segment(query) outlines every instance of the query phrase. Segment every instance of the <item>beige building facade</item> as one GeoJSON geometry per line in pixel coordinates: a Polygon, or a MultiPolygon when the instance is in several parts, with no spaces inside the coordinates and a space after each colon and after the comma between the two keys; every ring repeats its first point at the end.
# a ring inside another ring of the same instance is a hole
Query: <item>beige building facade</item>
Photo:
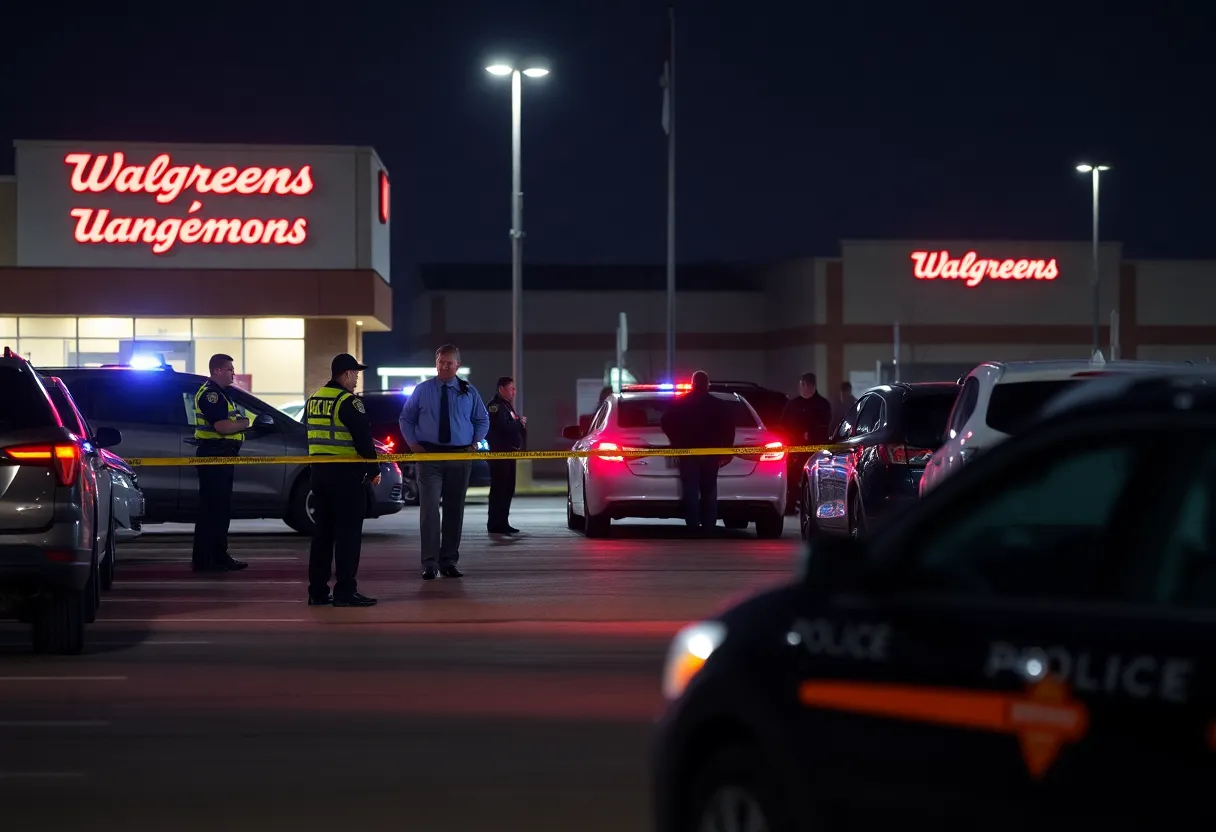
{"type": "Polygon", "coordinates": [[[362,356],[362,334],[392,329],[390,274],[390,185],[387,171],[372,148],[22,141],[16,143],[16,176],[0,179],[0,341],[43,366],[95,366],[163,359],[179,371],[205,373],[212,353],[232,354],[241,382],[264,401],[278,405],[302,399],[329,376],[329,360],[340,351],[362,356]]]}

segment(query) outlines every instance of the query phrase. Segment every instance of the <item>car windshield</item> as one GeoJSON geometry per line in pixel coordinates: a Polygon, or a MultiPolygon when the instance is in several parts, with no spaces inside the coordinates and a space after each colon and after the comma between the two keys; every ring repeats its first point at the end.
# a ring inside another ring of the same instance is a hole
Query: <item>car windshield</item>
{"type": "MultiPolygon", "coordinates": [[[[678,398],[677,396],[655,396],[653,397],[623,399],[619,404],[617,422],[619,427],[628,429],[649,428],[659,428],[662,417],[671,407],[678,398]]],[[[747,405],[743,401],[722,399],[732,416],[735,428],[754,428],[759,426],[747,405]]]]}
{"type": "Polygon", "coordinates": [[[998,384],[993,388],[986,416],[988,426],[1005,434],[1012,435],[1018,433],[1029,423],[1036,419],[1049,400],[1082,382],[1072,378],[1054,380],[1017,382],[998,384]]]}
{"type": "Polygon", "coordinates": [[[56,419],[50,403],[44,395],[33,377],[31,371],[24,366],[0,366],[0,430],[11,431],[52,426],[56,424],[56,419]]]}
{"type": "Polygon", "coordinates": [[[957,397],[957,390],[947,392],[926,394],[915,394],[903,401],[900,411],[900,416],[904,431],[904,441],[917,447],[936,449],[940,443],[949,415],[957,397]]]}

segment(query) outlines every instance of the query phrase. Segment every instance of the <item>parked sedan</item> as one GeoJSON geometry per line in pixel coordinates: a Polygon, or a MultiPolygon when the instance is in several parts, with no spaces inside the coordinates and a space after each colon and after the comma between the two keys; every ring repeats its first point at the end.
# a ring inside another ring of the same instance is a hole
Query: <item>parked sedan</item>
{"type": "Polygon", "coordinates": [[[940,444],[947,420],[959,390],[958,383],[896,383],[869,389],[847,413],[831,439],[832,445],[843,446],[813,454],[804,465],[799,498],[802,537],[806,539],[818,533],[857,536],[915,502],[926,463],[940,444]]]}

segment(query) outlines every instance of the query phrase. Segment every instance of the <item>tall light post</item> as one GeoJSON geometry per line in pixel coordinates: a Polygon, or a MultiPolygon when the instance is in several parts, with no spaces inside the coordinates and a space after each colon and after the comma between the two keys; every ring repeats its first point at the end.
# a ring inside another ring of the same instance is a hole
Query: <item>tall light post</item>
{"type": "Polygon", "coordinates": [[[1099,201],[1100,173],[1111,170],[1108,165],[1080,164],[1075,167],[1078,172],[1092,174],[1092,273],[1091,277],[1092,300],[1093,354],[1100,350],[1100,265],[1099,242],[1099,201]]]}
{"type": "Polygon", "coordinates": [[[522,242],[523,238],[521,164],[522,76],[533,78],[545,77],[550,71],[537,63],[529,63],[527,68],[521,70],[506,61],[486,66],[486,71],[495,76],[511,76],[512,114],[512,185],[511,208],[512,224],[510,234],[512,242],[512,374],[516,387],[514,406],[518,413],[523,413],[523,389],[522,280],[522,242]]]}

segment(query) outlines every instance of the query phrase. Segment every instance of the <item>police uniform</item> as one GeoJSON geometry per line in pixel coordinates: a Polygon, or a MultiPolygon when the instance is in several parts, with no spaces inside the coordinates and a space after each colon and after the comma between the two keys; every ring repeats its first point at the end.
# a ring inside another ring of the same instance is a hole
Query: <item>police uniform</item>
{"type": "MultiPolygon", "coordinates": [[[[193,542],[192,563],[194,571],[234,571],[245,568],[248,564],[231,558],[227,550],[235,469],[233,465],[196,465],[199,482],[199,505],[193,542]]],[[[221,434],[215,427],[217,422],[242,418],[243,414],[219,385],[209,379],[196,392],[193,403],[195,426],[194,437],[198,440],[197,457],[237,457],[246,433],[221,434]]]]}
{"type": "MultiPolygon", "coordinates": [[[[520,531],[509,524],[509,513],[516,486],[517,461],[512,459],[492,459],[487,461],[490,471],[490,485],[487,529],[490,533],[511,534],[520,531]]],[[[487,438],[490,452],[522,451],[526,444],[526,429],[511,403],[497,393],[487,405],[490,424],[487,438]]]]}
{"type": "Polygon", "coordinates": [[[370,424],[361,398],[346,389],[335,379],[345,371],[367,369],[349,354],[335,357],[331,366],[334,379],[315,392],[307,401],[304,414],[310,456],[335,456],[350,459],[349,463],[323,463],[310,466],[311,487],[314,499],[314,527],[309,560],[309,605],[370,606],[377,602],[357,592],[357,573],[360,559],[362,529],[368,502],[367,483],[380,473],[378,463],[363,461],[376,459],[377,454],[370,424]],[[332,597],[329,591],[330,576],[336,576],[332,597]]]}

